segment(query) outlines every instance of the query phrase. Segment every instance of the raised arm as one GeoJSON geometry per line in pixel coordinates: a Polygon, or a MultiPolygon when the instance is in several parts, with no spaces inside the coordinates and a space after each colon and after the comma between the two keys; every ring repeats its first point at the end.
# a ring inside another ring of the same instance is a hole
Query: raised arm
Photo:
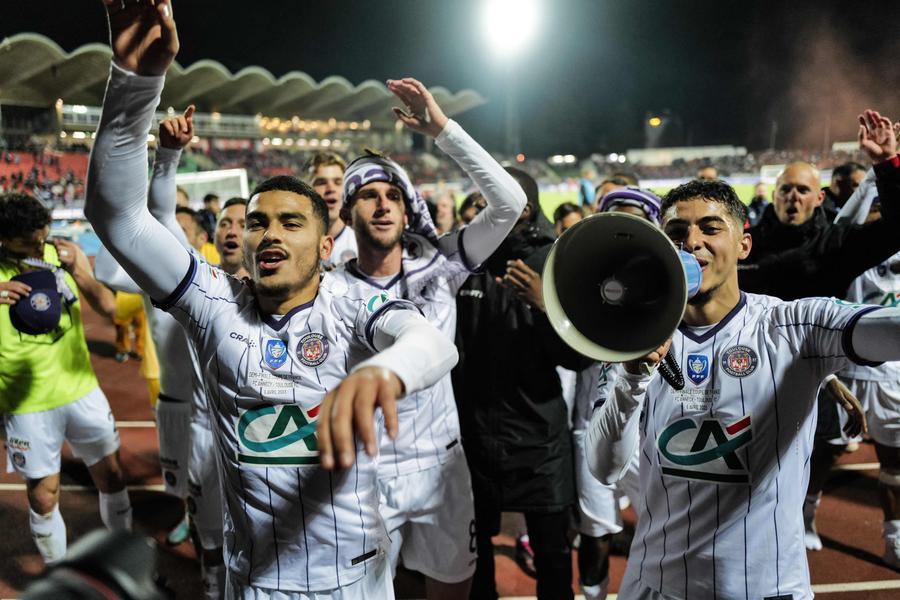
{"type": "Polygon", "coordinates": [[[170,3],[166,0],[159,0],[152,6],[147,3],[123,3],[107,0],[113,60],[101,118],[89,165],[85,213],[104,245],[141,288],[156,300],[163,300],[171,294],[185,276],[190,265],[190,255],[166,228],[150,215],[146,203],[147,138],[164,80],[164,74],[177,52],[178,40],[170,3]]]}
{"type": "Polygon", "coordinates": [[[182,246],[191,251],[191,247],[183,231],[176,218],[177,194],[176,173],[183,148],[189,144],[194,134],[192,118],[195,110],[194,105],[190,105],[182,115],[165,119],[159,125],[158,142],[148,195],[148,208],[151,214],[171,232],[180,242],[182,246]]]}
{"type": "Polygon", "coordinates": [[[438,147],[452,158],[461,167],[477,186],[487,202],[486,208],[456,237],[449,240],[458,243],[469,268],[477,267],[493,253],[515,224],[526,205],[525,193],[515,179],[454,121],[447,118],[431,94],[422,83],[412,78],[405,78],[401,80],[388,80],[388,87],[406,106],[406,110],[394,108],[395,115],[410,129],[433,138],[438,147]]]}

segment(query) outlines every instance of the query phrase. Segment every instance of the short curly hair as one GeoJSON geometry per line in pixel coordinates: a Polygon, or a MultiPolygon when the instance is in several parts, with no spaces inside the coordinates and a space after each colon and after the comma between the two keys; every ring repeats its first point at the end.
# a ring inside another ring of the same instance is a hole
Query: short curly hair
{"type": "Polygon", "coordinates": [[[720,180],[692,180],[669,191],[663,198],[661,209],[661,213],[664,222],[666,212],[675,204],[680,201],[686,201],[694,199],[700,199],[724,205],[729,214],[739,227],[743,228],[747,220],[747,209],[731,186],[720,180]]]}
{"type": "Polygon", "coordinates": [[[8,240],[26,237],[50,224],[52,220],[51,211],[44,206],[41,202],[32,196],[17,192],[0,194],[0,239],[8,240]]]}

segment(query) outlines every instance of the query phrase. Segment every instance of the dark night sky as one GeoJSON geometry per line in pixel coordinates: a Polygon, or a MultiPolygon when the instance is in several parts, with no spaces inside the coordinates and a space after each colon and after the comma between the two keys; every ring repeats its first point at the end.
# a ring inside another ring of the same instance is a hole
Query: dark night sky
{"type": "MultiPolygon", "coordinates": [[[[797,2],[542,0],[542,22],[537,39],[517,62],[515,84],[522,124],[522,149],[528,154],[608,152],[643,146],[643,121],[646,113],[668,110],[672,117],[664,145],[734,144],[756,149],[767,147],[773,120],[778,122],[777,146],[821,148],[827,135],[829,142],[855,139],[855,114],[869,105],[899,117],[900,2],[797,2]]],[[[178,59],[184,66],[204,57],[218,60],[234,72],[248,65],[261,65],[278,76],[295,69],[306,71],[317,80],[339,74],[352,82],[410,75],[454,91],[473,87],[491,102],[460,117],[461,123],[491,149],[502,150],[506,87],[502,69],[487,51],[478,0],[296,0],[244,1],[181,0],[173,3],[183,47],[178,59]]],[[[108,41],[100,0],[3,0],[0,6],[0,36],[29,31],[45,34],[69,51],[84,43],[108,41]]]]}

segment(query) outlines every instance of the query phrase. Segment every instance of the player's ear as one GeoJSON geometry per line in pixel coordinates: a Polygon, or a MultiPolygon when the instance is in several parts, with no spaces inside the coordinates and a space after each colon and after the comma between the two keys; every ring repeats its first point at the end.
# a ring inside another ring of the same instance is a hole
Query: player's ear
{"type": "Polygon", "coordinates": [[[319,252],[320,260],[325,261],[329,259],[331,255],[333,249],[334,241],[332,237],[328,235],[324,235],[320,238],[319,245],[319,252]]]}
{"type": "Polygon", "coordinates": [[[752,237],[749,233],[743,232],[740,242],[740,246],[738,255],[738,259],[741,260],[745,259],[749,256],[752,246],[752,237]]]}

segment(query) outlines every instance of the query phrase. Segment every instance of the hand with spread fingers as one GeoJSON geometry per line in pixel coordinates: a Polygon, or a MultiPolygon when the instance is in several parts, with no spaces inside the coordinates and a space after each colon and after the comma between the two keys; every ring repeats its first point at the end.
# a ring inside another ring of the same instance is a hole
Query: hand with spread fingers
{"type": "Polygon", "coordinates": [[[183,114],[175,117],[171,117],[160,121],[159,128],[159,143],[161,147],[178,150],[183,148],[190,143],[194,135],[193,120],[192,120],[195,109],[195,105],[190,105],[183,114]]]}
{"type": "Polygon", "coordinates": [[[510,286],[523,301],[542,312],[546,312],[543,298],[541,274],[533,270],[520,259],[508,261],[506,274],[502,279],[498,278],[498,282],[504,285],[510,286]]]}
{"type": "Polygon", "coordinates": [[[352,373],[336,388],[327,393],[320,409],[317,430],[318,446],[322,468],[329,470],[338,468],[345,469],[351,467],[356,459],[356,437],[358,436],[369,456],[373,457],[377,454],[379,443],[375,427],[374,416],[376,408],[382,407],[386,431],[393,440],[397,434],[398,422],[396,402],[404,394],[403,383],[392,371],[379,367],[364,367],[352,373]]]}
{"type": "Polygon", "coordinates": [[[396,107],[392,109],[398,119],[410,129],[418,133],[434,138],[441,133],[449,120],[426,87],[420,82],[413,78],[404,78],[399,80],[387,80],[387,87],[393,93],[405,104],[406,110],[396,107]]]}
{"type": "Polygon", "coordinates": [[[20,281],[5,281],[0,283],[0,304],[14,305],[20,300],[28,296],[31,291],[31,287],[20,281]]]}
{"type": "Polygon", "coordinates": [[[116,64],[127,71],[146,76],[158,76],[164,74],[180,49],[173,13],[171,0],[103,0],[107,10],[110,32],[110,44],[116,64]]]}
{"type": "Polygon", "coordinates": [[[892,158],[897,154],[897,127],[890,119],[873,110],[867,110],[857,117],[860,124],[858,136],[860,149],[866,152],[873,163],[879,163],[892,158]]]}

